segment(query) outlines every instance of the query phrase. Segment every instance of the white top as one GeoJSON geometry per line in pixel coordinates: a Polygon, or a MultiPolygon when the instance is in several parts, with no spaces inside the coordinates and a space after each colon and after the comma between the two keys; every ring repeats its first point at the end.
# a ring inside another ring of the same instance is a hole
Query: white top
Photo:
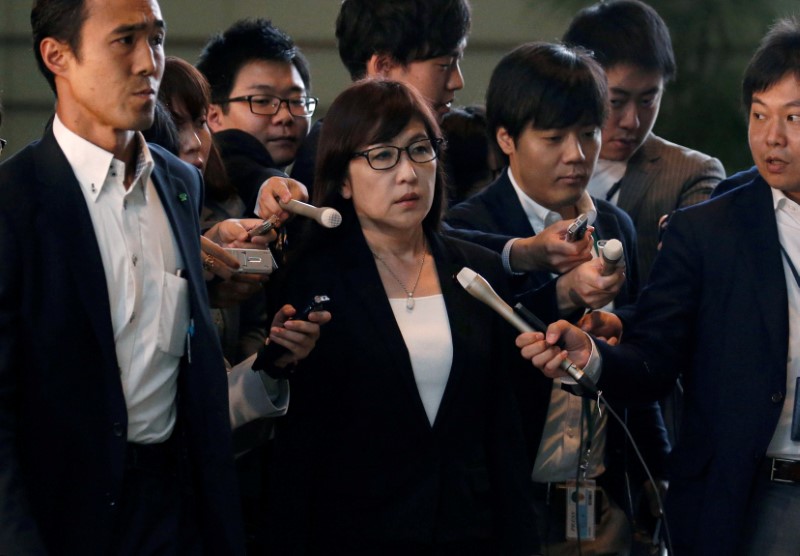
{"type": "Polygon", "coordinates": [[[609,200],[607,196],[613,186],[619,182],[624,176],[627,170],[627,162],[614,161],[598,159],[595,169],[589,181],[587,188],[589,194],[597,198],[604,199],[615,205],[618,205],[619,191],[619,187],[609,200]]]}
{"type": "Polygon", "coordinates": [[[443,396],[453,361],[453,347],[450,327],[443,294],[414,298],[415,304],[413,311],[406,308],[407,298],[389,298],[390,303],[407,348],[419,394],[430,424],[433,425],[443,396]]]}
{"type": "MultiPolygon", "coordinates": [[[[796,396],[796,382],[800,374],[800,289],[786,260],[782,256],[788,295],[789,337],[787,365],[787,392],[779,422],[767,451],[768,456],[800,460],[800,442],[791,441],[791,425],[796,396]]],[[[783,192],[772,188],[779,239],[795,267],[800,272],[800,205],[787,198],[783,192]]]]}
{"type": "Polygon", "coordinates": [[[139,150],[133,184],[126,192],[124,186],[125,164],[106,151],[73,133],[56,116],[53,126],[53,132],[79,183],[88,208],[103,264],[111,311],[111,320],[120,375],[128,413],[127,440],[140,443],[154,443],[166,440],[174,429],[176,383],[179,361],[183,355],[190,317],[187,280],[176,275],[183,263],[163,207],[151,178],[154,163],[144,140],[138,133],[139,150]]]}

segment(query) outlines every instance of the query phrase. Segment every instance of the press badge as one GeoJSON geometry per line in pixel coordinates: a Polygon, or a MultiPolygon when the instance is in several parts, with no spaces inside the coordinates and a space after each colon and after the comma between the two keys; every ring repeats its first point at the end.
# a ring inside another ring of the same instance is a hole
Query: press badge
{"type": "Polygon", "coordinates": [[[595,540],[596,489],[595,480],[583,480],[579,484],[574,480],[566,481],[566,522],[565,527],[567,540],[595,540]]]}

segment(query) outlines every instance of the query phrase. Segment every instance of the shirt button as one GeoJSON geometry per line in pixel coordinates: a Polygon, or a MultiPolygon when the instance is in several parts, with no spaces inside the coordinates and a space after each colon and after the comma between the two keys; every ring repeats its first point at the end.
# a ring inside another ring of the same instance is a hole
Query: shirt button
{"type": "Polygon", "coordinates": [[[134,254],[132,257],[132,263],[135,267],[137,265],[138,259],[137,255],[134,254]]]}
{"type": "Polygon", "coordinates": [[[121,423],[117,422],[114,422],[112,426],[112,432],[114,436],[118,437],[122,437],[124,430],[123,432],[123,427],[121,423]]]}
{"type": "Polygon", "coordinates": [[[771,401],[776,404],[782,402],[784,398],[784,397],[783,393],[779,392],[775,392],[771,397],[771,401]]]}
{"type": "Polygon", "coordinates": [[[127,200],[124,200],[123,203],[123,209],[126,210],[127,208],[127,200]]]}
{"type": "Polygon", "coordinates": [[[129,323],[132,323],[135,319],[136,315],[135,312],[133,312],[129,320],[129,323]]]}

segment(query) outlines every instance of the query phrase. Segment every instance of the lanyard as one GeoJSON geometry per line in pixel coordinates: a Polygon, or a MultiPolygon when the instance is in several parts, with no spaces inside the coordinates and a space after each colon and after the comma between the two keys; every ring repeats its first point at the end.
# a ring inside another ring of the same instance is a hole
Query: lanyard
{"type": "Polygon", "coordinates": [[[787,252],[781,243],[779,244],[782,253],[785,259],[788,264],[796,282],[800,289],[800,275],[797,270],[787,252]]]}
{"type": "Polygon", "coordinates": [[[589,469],[589,462],[592,450],[592,442],[595,429],[595,421],[597,418],[597,412],[592,410],[591,404],[589,398],[582,398],[581,423],[581,439],[583,436],[583,428],[584,418],[587,428],[587,441],[579,465],[579,480],[585,480],[589,469]]]}

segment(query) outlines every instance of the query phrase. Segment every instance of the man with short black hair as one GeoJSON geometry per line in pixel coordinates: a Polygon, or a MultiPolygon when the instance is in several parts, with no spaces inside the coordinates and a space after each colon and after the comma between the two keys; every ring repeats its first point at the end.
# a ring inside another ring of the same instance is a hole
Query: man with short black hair
{"type": "Polygon", "coordinates": [[[196,65],[209,81],[211,92],[211,102],[208,112],[208,124],[221,154],[230,179],[236,186],[248,212],[255,210],[261,185],[271,176],[283,176],[283,170],[293,163],[308,132],[309,124],[318,100],[310,96],[310,76],[308,62],[290,37],[272,24],[269,19],[242,19],[208,41],[196,65]]]}
{"type": "MultiPolygon", "coordinates": [[[[800,374],[800,114],[800,21],[787,18],[777,23],[765,36],[745,71],[742,88],[743,102],[748,112],[748,142],[759,175],[720,197],[676,212],[672,217],[648,284],[639,298],[636,314],[625,332],[625,341],[616,347],[597,342],[603,363],[597,386],[607,395],[639,401],[655,399],[673,387],[679,369],[684,369],[685,408],[682,431],[670,458],[670,487],[665,507],[675,554],[694,556],[721,554],[785,556],[797,554],[800,532],[794,518],[800,513],[800,413],[798,386],[800,374]]],[[[565,353],[549,348],[561,339],[567,342],[570,360],[585,365],[592,348],[585,333],[562,322],[549,327],[546,344],[542,335],[521,335],[517,342],[529,358],[551,378],[560,374],[556,369],[565,353]]]]}
{"type": "MultiPolygon", "coordinates": [[[[353,81],[366,77],[384,77],[414,86],[429,102],[439,117],[448,111],[457,91],[463,89],[464,83],[460,67],[471,23],[471,13],[468,0],[343,0],[336,23],[336,35],[340,59],[348,70],[353,81]]],[[[315,154],[322,123],[321,119],[313,127],[290,175],[313,190],[315,154]]]]}
{"type": "Polygon", "coordinates": [[[634,221],[638,237],[639,271],[642,280],[646,280],[657,252],[659,218],[676,210],[708,199],[714,187],[726,175],[720,161],[704,154],[669,142],[651,133],[658,114],[665,86],[675,76],[676,66],[669,30],[663,20],[653,8],[638,0],[612,0],[601,2],[581,10],[573,19],[563,37],[564,43],[587,48],[604,68],[609,84],[609,116],[602,130],[602,145],[597,168],[587,188],[593,196],[608,200],[626,211],[634,221]]]}
{"type": "MultiPolygon", "coordinates": [[[[595,231],[576,243],[578,252],[591,250],[597,257],[585,262],[576,259],[555,281],[550,271],[527,272],[516,278],[518,294],[538,287],[541,300],[547,291],[553,312],[539,317],[556,320],[558,313],[579,317],[586,307],[598,308],[612,302],[620,306],[631,304],[637,296],[636,236],[629,216],[608,202],[591,198],[585,190],[600,151],[600,130],[606,116],[608,93],[602,69],[586,50],[545,43],[528,43],[517,48],[503,58],[493,72],[487,92],[487,114],[490,128],[502,152],[508,157],[508,167],[494,184],[448,211],[448,220],[452,225],[497,236],[485,246],[507,253],[505,238],[547,235],[566,245],[565,230],[582,212],[591,218],[595,231]],[[603,276],[601,262],[593,245],[593,239],[619,239],[624,247],[625,260],[611,275],[603,276]],[[623,268],[630,272],[626,282],[623,268]]],[[[531,476],[534,483],[537,526],[548,554],[628,554],[632,534],[626,515],[624,474],[633,468],[624,456],[626,441],[621,428],[598,411],[594,401],[579,401],[563,390],[561,380],[554,381],[550,389],[534,388],[530,376],[518,376],[516,389],[531,457],[531,476]],[[585,460],[580,484],[599,494],[595,508],[596,535],[589,539],[584,531],[580,540],[567,537],[567,480],[575,478],[585,460]]],[[[668,447],[658,406],[651,404],[630,410],[628,423],[636,426],[637,439],[654,468],[663,466],[668,447]]]]}
{"type": "Polygon", "coordinates": [[[55,120],[43,137],[0,165],[0,370],[0,554],[50,554],[113,555],[244,554],[243,538],[231,448],[227,387],[221,350],[209,314],[198,239],[202,183],[200,173],[157,146],[146,144],[140,132],[151,125],[164,63],[165,26],[157,0],[37,0],[30,15],[38,64],[57,96],[55,120]]]}

